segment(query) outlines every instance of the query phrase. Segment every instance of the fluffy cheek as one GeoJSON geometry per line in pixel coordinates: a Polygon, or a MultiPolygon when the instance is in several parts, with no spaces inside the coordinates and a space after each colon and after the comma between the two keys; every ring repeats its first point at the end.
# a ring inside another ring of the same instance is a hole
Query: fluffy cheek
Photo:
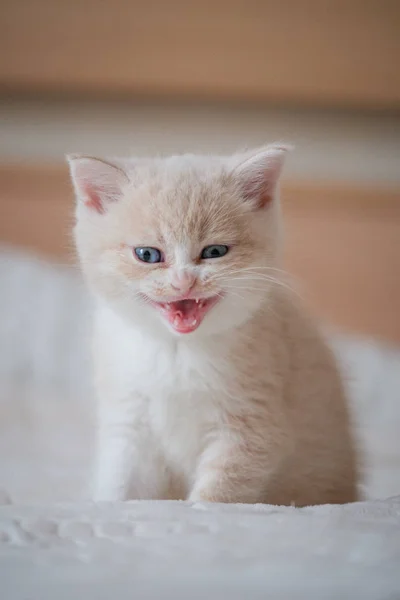
{"type": "Polygon", "coordinates": [[[235,328],[246,322],[256,311],[260,306],[262,302],[262,298],[246,291],[241,291],[237,293],[231,290],[222,288],[223,297],[217,305],[212,309],[200,328],[204,334],[222,332],[235,328]]]}
{"type": "Polygon", "coordinates": [[[140,291],[144,294],[149,296],[153,298],[161,297],[170,294],[170,287],[166,276],[155,271],[151,272],[141,279],[140,284],[140,291]]]}
{"type": "Polygon", "coordinates": [[[105,299],[115,307],[123,309],[125,314],[131,304],[135,309],[139,302],[139,293],[143,274],[133,261],[130,256],[126,256],[124,252],[118,249],[113,248],[94,253],[87,257],[83,264],[86,277],[90,286],[97,295],[105,299]]]}

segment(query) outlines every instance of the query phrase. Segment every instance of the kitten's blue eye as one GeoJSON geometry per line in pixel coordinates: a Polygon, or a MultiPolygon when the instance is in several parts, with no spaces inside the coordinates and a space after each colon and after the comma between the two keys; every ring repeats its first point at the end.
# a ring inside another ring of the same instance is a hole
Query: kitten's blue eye
{"type": "Polygon", "coordinates": [[[203,259],[208,259],[219,258],[227,254],[228,250],[229,250],[228,246],[224,245],[211,245],[206,247],[202,250],[201,257],[203,259]]]}
{"type": "Polygon", "coordinates": [[[147,263],[159,263],[163,261],[162,255],[161,251],[156,248],[150,247],[138,247],[134,249],[136,257],[141,261],[147,263]]]}

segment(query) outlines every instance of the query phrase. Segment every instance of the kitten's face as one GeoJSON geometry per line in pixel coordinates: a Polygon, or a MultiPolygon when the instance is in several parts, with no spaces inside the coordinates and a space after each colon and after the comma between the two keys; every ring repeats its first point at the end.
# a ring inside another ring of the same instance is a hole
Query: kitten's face
{"type": "Polygon", "coordinates": [[[72,172],[79,199],[76,239],[84,271],[94,290],[132,321],[153,330],[167,330],[176,335],[207,335],[238,326],[249,318],[266,299],[273,279],[278,238],[279,214],[274,194],[277,163],[270,160],[270,171],[263,170],[270,176],[260,183],[259,170],[254,168],[253,159],[237,162],[221,158],[205,159],[198,157],[174,157],[158,161],[136,161],[120,170],[94,159],[72,158],[71,166],[83,160],[86,178],[81,173],[72,172]],[[103,172],[99,179],[98,167],[103,172]]]}

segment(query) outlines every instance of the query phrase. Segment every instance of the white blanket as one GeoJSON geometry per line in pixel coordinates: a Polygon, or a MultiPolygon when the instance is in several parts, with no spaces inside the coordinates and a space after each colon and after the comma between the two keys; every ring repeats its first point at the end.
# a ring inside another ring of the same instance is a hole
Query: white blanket
{"type": "Polygon", "coordinates": [[[190,505],[170,502],[135,502],[118,505],[93,506],[85,501],[93,438],[91,389],[86,348],[88,300],[76,273],[3,250],[0,255],[0,506],[0,596],[12,600],[21,598],[109,598],[112,594],[130,598],[297,598],[365,598],[400,599],[400,497],[385,501],[373,499],[400,495],[400,351],[361,340],[333,339],[348,383],[356,429],[366,457],[364,489],[370,501],[341,507],[328,506],[300,509],[259,506],[190,505]]]}
{"type": "Polygon", "coordinates": [[[398,600],[400,596],[400,497],[384,502],[358,503],[341,507],[328,506],[300,509],[254,505],[191,505],[177,502],[136,502],[99,506],[81,504],[40,507],[6,506],[0,509],[0,581],[4,599],[62,600],[69,598],[108,599],[155,598],[220,600],[247,599],[318,600],[323,599],[398,600]]]}

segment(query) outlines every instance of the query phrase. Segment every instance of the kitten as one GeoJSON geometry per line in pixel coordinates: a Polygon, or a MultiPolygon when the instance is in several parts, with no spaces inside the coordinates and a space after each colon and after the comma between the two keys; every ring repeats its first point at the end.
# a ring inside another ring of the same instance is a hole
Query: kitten
{"type": "Polygon", "coordinates": [[[332,354],[297,299],[278,277],[282,227],[277,188],[287,147],[275,145],[228,157],[183,155],[160,159],[118,159],[110,161],[74,154],[68,157],[77,199],[76,242],[84,274],[96,298],[93,350],[98,401],[98,449],[93,496],[94,500],[155,499],[185,499],[199,501],[306,505],[324,503],[341,503],[356,500],[356,473],[354,453],[345,398],[332,354]]]}

